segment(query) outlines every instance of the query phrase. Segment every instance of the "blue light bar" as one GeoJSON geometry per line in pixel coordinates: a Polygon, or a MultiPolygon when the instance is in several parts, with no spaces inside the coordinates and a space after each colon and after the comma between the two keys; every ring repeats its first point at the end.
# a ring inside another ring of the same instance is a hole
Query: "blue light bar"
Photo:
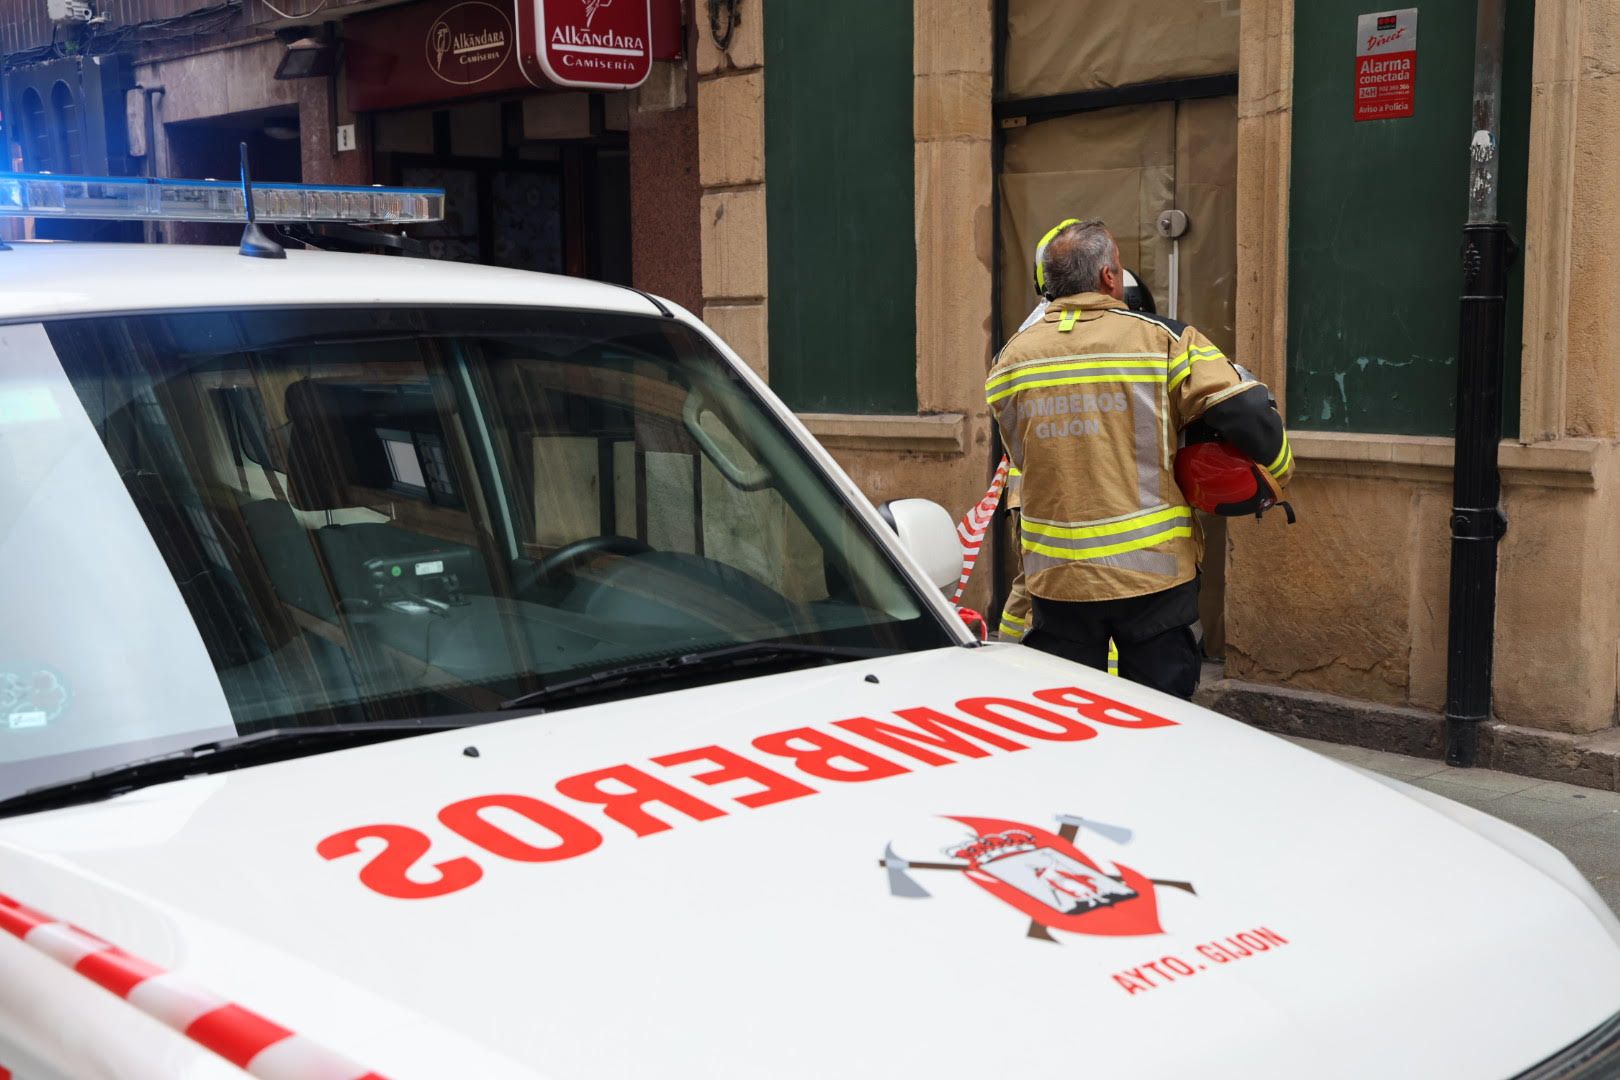
{"type": "MultiPolygon", "coordinates": [[[[247,219],[242,184],[235,182],[0,173],[0,217],[245,223],[247,219]]],[[[440,221],[445,213],[443,189],[329,186],[254,182],[254,208],[261,224],[337,223],[398,225],[440,221]]]]}

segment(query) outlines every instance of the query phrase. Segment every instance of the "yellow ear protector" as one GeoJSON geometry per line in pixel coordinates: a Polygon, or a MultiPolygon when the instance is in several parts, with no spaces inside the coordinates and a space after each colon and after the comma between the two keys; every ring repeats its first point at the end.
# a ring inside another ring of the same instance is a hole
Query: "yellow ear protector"
{"type": "Polygon", "coordinates": [[[1046,285],[1043,264],[1044,252],[1055,237],[1066,228],[1081,223],[1080,219],[1069,218],[1061,222],[1046,233],[1039,242],[1036,248],[1034,264],[1034,281],[1037,293],[1042,297],[1046,297],[1046,285]]]}

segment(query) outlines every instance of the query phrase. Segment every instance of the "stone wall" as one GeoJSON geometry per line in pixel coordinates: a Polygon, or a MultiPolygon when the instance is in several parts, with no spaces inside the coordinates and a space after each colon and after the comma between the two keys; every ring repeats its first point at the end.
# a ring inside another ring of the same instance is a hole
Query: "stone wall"
{"type": "MultiPolygon", "coordinates": [[[[1580,228],[1575,220],[1602,221],[1620,206],[1620,181],[1608,165],[1620,147],[1620,93],[1611,75],[1620,69],[1620,3],[1615,0],[1539,0],[1534,62],[1521,423],[1522,441],[1502,444],[1504,506],[1512,524],[1501,547],[1494,675],[1494,715],[1507,724],[1573,733],[1596,732],[1615,724],[1620,654],[1620,457],[1617,435],[1614,309],[1620,305],[1620,259],[1605,229],[1580,228]]],[[[1298,473],[1290,492],[1302,520],[1290,528],[1273,514],[1262,522],[1233,522],[1228,564],[1228,675],[1239,679],[1436,712],[1444,710],[1449,579],[1450,439],[1300,433],[1293,437],[1298,473]]],[[[1284,398],[1287,336],[1287,228],[1292,80],[1292,0],[1244,0],[1239,133],[1239,353],[1284,398]]]]}
{"type": "MultiPolygon", "coordinates": [[[[959,516],[982,496],[990,474],[989,422],[981,388],[991,360],[992,228],[992,128],[991,105],[993,6],[991,0],[914,0],[914,104],[917,264],[917,416],[808,414],[804,420],[873,502],[911,496],[932,499],[959,516]]],[[[716,49],[705,26],[700,26],[698,48],[704,319],[762,374],[769,374],[765,219],[763,21],[769,17],[769,3],[744,0],[734,39],[724,53],[716,49]]],[[[989,598],[988,565],[977,574],[967,602],[982,606],[989,598]]]]}
{"type": "MultiPolygon", "coordinates": [[[[887,474],[881,454],[870,463],[870,479],[856,477],[868,491],[881,483],[899,494],[932,498],[960,516],[983,495],[990,471],[990,423],[982,385],[992,360],[993,276],[993,81],[994,5],[988,0],[914,0],[914,105],[917,265],[917,389],[920,414],[961,418],[960,453],[931,461],[922,455],[894,455],[887,474]]],[[[990,569],[988,556],[966,600],[972,607],[988,605],[990,569]]]]}
{"type": "Polygon", "coordinates": [[[696,58],[698,75],[699,173],[701,187],[702,316],[760,375],[768,375],[767,297],[768,285],[765,203],[763,3],[744,0],[728,50],[718,50],[704,18],[698,18],[696,58]]]}
{"type": "MultiPolygon", "coordinates": [[[[657,62],[647,84],[634,93],[630,119],[631,234],[634,239],[633,278],[636,287],[667,298],[692,311],[701,311],[703,292],[699,262],[694,256],[701,244],[700,218],[702,193],[698,156],[698,115],[694,98],[695,76],[693,65],[686,61],[657,62]]],[[[689,27],[686,55],[691,56],[697,30],[689,27]]]]}

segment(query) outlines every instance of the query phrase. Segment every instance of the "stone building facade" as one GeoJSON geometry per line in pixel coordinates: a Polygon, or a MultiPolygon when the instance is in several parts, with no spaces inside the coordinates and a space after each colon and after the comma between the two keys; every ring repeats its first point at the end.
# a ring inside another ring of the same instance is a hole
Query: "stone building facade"
{"type": "MultiPolygon", "coordinates": [[[[914,408],[806,411],[805,419],[874,500],[921,494],[960,511],[983,491],[993,459],[980,378],[1026,296],[1020,233],[1046,220],[1016,201],[1066,166],[1035,165],[1028,131],[1054,113],[1078,117],[1069,154],[1137,153],[1130,180],[1143,212],[1108,211],[1127,255],[1164,296],[1164,250],[1152,248],[1150,208],[1203,197],[1203,245],[1181,251],[1182,310],[1275,388],[1294,434],[1300,523],[1232,521],[1205,566],[1226,678],[1205,690],[1207,701],[1257,724],[1438,755],[1446,676],[1451,438],[1463,187],[1448,195],[1449,169],[1465,167],[1470,118],[1455,103],[1469,93],[1473,4],[1435,2],[1420,9],[1416,119],[1351,126],[1350,99],[1358,16],[1354,4],[1320,5],[1297,23],[1295,0],[1235,0],[1158,8],[1028,0],[915,0],[912,30],[914,238],[914,408]],[[1434,156],[1359,185],[1402,212],[1428,217],[1415,232],[1398,214],[1377,226],[1391,235],[1381,255],[1343,234],[1341,252],[1380,285],[1369,292],[1322,269],[1334,252],[1302,247],[1323,229],[1314,207],[1334,196],[1332,143],[1431,143],[1434,156]],[[1106,127],[1138,124],[1140,108],[1175,101],[1171,169],[1193,149],[1207,163],[1187,183],[1155,174],[1161,163],[1106,127]],[[1357,354],[1321,341],[1336,325],[1411,335],[1413,358],[1357,354]],[[1344,306],[1328,314],[1311,310],[1312,298],[1337,289],[1344,306]],[[1307,139],[1295,139],[1300,102],[1309,105],[1307,139]],[[1144,43],[1117,57],[1115,44],[1136,37],[1144,43]],[[1320,400],[1337,379],[1344,401],[1320,400]],[[1424,325],[1402,327],[1420,309],[1424,325]]],[[[1510,528],[1501,550],[1493,722],[1484,739],[1484,763],[1609,789],[1620,783],[1616,700],[1620,674],[1620,476],[1612,319],[1616,249],[1601,224],[1620,193],[1611,168],[1620,3],[1609,0],[1511,0],[1503,155],[1506,212],[1526,248],[1514,288],[1502,471],[1510,528]]],[[[725,53],[700,41],[698,106],[703,184],[704,316],[775,382],[771,320],[781,305],[770,273],[772,162],[772,63],[793,61],[771,41],[778,0],[745,0],[739,34],[725,53]]],[[[995,603],[983,573],[969,602],[995,603]]],[[[854,263],[864,258],[858,236],[844,250],[854,263]]],[[[1042,134],[1059,156],[1062,134],[1042,134]]]]}
{"type": "MultiPolygon", "coordinates": [[[[462,85],[435,71],[423,38],[435,22],[464,4],[448,0],[96,0],[91,24],[51,25],[44,0],[0,0],[0,68],[23,73],[78,56],[116,59],[132,97],[128,115],[140,130],[131,154],[114,172],[177,177],[235,177],[238,142],[248,142],[258,179],[322,184],[423,183],[450,191],[450,223],[416,230],[437,257],[588,275],[651,290],[695,309],[700,301],[696,106],[692,52],[696,33],[689,0],[653,0],[652,75],[635,91],[597,92],[533,85],[517,77],[510,5],[474,3],[493,20],[503,52],[476,84],[462,85]],[[316,41],[324,46],[326,66],[303,78],[283,70],[291,52],[316,41]],[[388,50],[383,73],[362,90],[364,56],[388,50]]],[[[211,226],[158,225],[147,238],[185,242],[234,242],[232,231],[211,226]]],[[[125,104],[120,101],[107,123],[125,125],[125,104]]]]}
{"type": "MultiPolygon", "coordinates": [[[[1463,187],[1450,179],[1466,164],[1472,0],[1430,0],[1419,9],[1415,115],[1361,124],[1350,116],[1358,17],[1355,0],[1137,0],[915,0],[908,6],[857,0],[744,0],[680,5],[682,46],[634,96],[590,104],[595,144],[628,155],[632,282],[697,311],[773,384],[874,501],[920,495],[962,512],[984,492],[996,455],[981,382],[996,350],[1031,302],[1029,241],[1061,216],[1101,214],[1165,308],[1174,255],[1181,311],[1276,390],[1294,437],[1298,523],[1234,521],[1212,531],[1204,623],[1227,678],[1206,690],[1216,706],[1260,724],[1437,754],[1445,692],[1452,414],[1463,187]],[[1193,227],[1176,248],[1154,233],[1155,215],[1172,206],[1190,210],[1193,227]]],[[[1612,344],[1620,271],[1606,225],[1620,198],[1612,163],[1620,136],[1620,0],[1512,0],[1504,99],[1504,210],[1525,247],[1510,314],[1509,415],[1500,455],[1509,528],[1502,550],[1489,763],[1604,788],[1620,786],[1620,385],[1612,344]]],[[[328,79],[275,80],[285,45],[273,32],[306,18],[350,23],[377,3],[272,10],[248,0],[230,28],[133,43],[138,83],[154,93],[153,153],[160,171],[187,172],[188,136],[283,116],[297,119],[296,177],[311,182],[394,181],[378,171],[414,141],[492,133],[496,156],[536,152],[503,144],[503,131],[556,134],[580,111],[561,94],[504,111],[478,100],[425,107],[445,120],[352,111],[340,74],[328,79]],[[338,149],[336,130],[353,123],[358,148],[338,149]]],[[[0,0],[0,48],[12,63],[50,43],[29,0],[0,0]]],[[[108,0],[115,24],[141,26],[201,9],[180,0],[108,0]]],[[[986,559],[967,603],[992,610],[997,599],[986,559]]]]}
{"type": "MultiPolygon", "coordinates": [[[[1608,211],[1620,204],[1620,186],[1608,165],[1617,139],[1620,6],[1611,0],[1537,0],[1533,12],[1509,10],[1532,29],[1508,45],[1522,50],[1528,85],[1516,88],[1527,116],[1523,218],[1515,226],[1523,245],[1522,318],[1517,385],[1506,388],[1519,407],[1504,423],[1519,433],[1501,444],[1500,462],[1509,528],[1501,546],[1493,689],[1495,723],[1486,734],[1484,763],[1613,790],[1617,782],[1617,672],[1620,668],[1620,501],[1614,319],[1620,281],[1608,211]]],[[[1351,740],[1437,753],[1445,694],[1452,444],[1443,434],[1296,430],[1298,526],[1286,530],[1276,521],[1234,532],[1229,558],[1227,675],[1246,684],[1222,689],[1221,701],[1242,715],[1351,740]],[[1279,687],[1326,696],[1268,692],[1279,687]]],[[[1240,132],[1238,350],[1294,406],[1291,289],[1303,269],[1290,263],[1290,200],[1299,198],[1295,0],[1244,0],[1240,132]]],[[[1466,125],[1447,152],[1465,154],[1466,125]]],[[[1457,293],[1461,270],[1441,288],[1457,293]]]]}

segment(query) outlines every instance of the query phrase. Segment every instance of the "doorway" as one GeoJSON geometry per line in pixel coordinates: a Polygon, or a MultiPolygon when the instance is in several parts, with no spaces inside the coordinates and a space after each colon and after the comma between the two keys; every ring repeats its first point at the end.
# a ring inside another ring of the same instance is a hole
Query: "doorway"
{"type": "MultiPolygon", "coordinates": [[[[302,183],[302,166],[299,118],[295,106],[165,124],[165,166],[172,176],[232,181],[240,177],[240,145],[247,144],[253,179],[258,182],[302,183]]],[[[242,226],[171,222],[162,224],[169,242],[237,246],[242,238],[242,226]]]]}
{"type": "MultiPolygon", "coordinates": [[[[1235,360],[1236,240],[1236,96],[1229,92],[1214,96],[1186,97],[1003,119],[1000,190],[1000,325],[1002,341],[1013,334],[1038,301],[1030,269],[1038,238],[1058,222],[1069,217],[1104,219],[1119,242],[1122,262],[1149,287],[1159,312],[1193,324],[1235,360]],[[1156,223],[1162,211],[1180,209],[1188,216],[1188,230],[1175,244],[1159,235],[1156,223]],[[1177,264],[1177,310],[1169,306],[1172,262],[1177,264]]],[[[1207,540],[1200,601],[1206,656],[1216,660],[1224,654],[1224,584],[1226,521],[1200,514],[1207,540]]]]}
{"type": "Polygon", "coordinates": [[[631,282],[629,150],[627,134],[593,125],[593,136],[563,139],[527,138],[523,101],[506,101],[380,115],[377,120],[377,177],[386,184],[443,188],[446,194],[444,221],[409,227],[408,234],[423,241],[431,258],[577,276],[623,284],[631,282]]]}

